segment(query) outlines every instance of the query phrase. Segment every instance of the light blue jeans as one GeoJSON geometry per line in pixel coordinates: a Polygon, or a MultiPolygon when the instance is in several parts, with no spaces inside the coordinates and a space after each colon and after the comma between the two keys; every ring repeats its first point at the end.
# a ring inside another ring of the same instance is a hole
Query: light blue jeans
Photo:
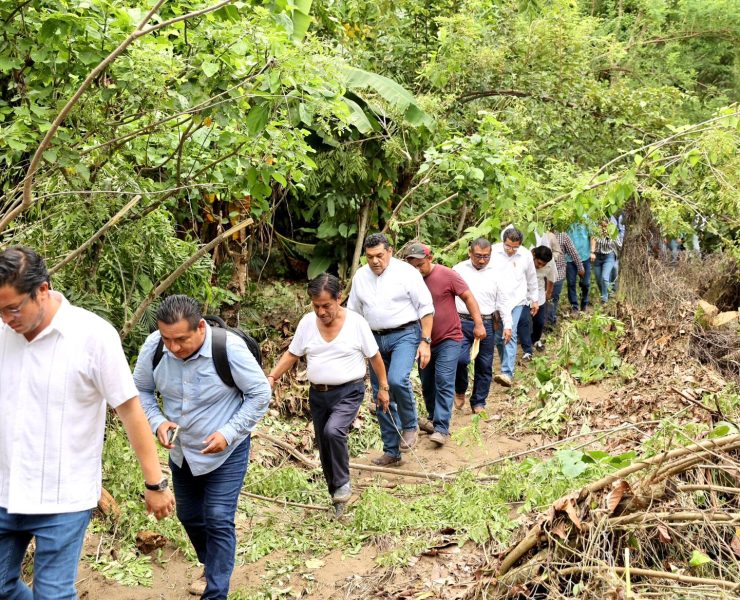
{"type": "Polygon", "coordinates": [[[92,509],[76,512],[38,515],[10,514],[0,506],[0,598],[10,600],[77,600],[75,584],[85,531],[91,517],[92,509]],[[29,543],[35,536],[33,591],[20,578],[22,562],[29,543]]]}
{"type": "Polygon", "coordinates": [[[596,253],[596,258],[593,266],[597,283],[600,291],[602,303],[606,303],[614,285],[612,275],[616,267],[616,255],[613,251],[609,253],[596,253]]]}
{"type": "Polygon", "coordinates": [[[504,345],[503,340],[503,322],[499,323],[495,333],[495,343],[501,363],[501,373],[511,378],[514,376],[517,348],[517,329],[519,320],[523,310],[529,310],[529,306],[519,305],[512,310],[512,336],[508,343],[504,345]]]}
{"type": "MultiPolygon", "coordinates": [[[[383,413],[379,406],[377,412],[384,452],[391,456],[400,457],[400,432],[418,430],[418,419],[416,402],[410,380],[410,374],[421,339],[420,325],[416,323],[404,329],[384,334],[374,334],[382,358],[386,369],[390,391],[390,405],[387,413],[383,413]]],[[[371,380],[374,397],[377,404],[378,380],[371,368],[371,380]]]]}
{"type": "Polygon", "coordinates": [[[449,431],[455,388],[455,379],[459,355],[460,355],[461,341],[446,339],[432,346],[430,361],[425,368],[419,370],[425,404],[429,417],[433,422],[435,431],[447,435],[449,431]]]}

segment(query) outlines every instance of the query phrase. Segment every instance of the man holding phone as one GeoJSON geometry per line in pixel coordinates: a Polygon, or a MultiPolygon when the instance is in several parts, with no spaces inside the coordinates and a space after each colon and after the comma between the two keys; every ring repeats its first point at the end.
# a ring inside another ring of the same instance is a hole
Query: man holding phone
{"type": "Polygon", "coordinates": [[[185,529],[205,570],[204,575],[193,583],[189,591],[205,600],[226,600],[235,557],[236,537],[234,520],[239,494],[248,464],[251,431],[268,408],[271,392],[267,379],[245,343],[234,334],[226,332],[226,354],[234,385],[225,384],[215,367],[212,343],[214,332],[202,317],[198,303],[188,296],[176,295],[164,299],[155,313],[159,330],[150,335],[141,348],[134,373],[134,379],[152,430],[161,444],[170,450],[170,466],[177,505],[177,514],[185,529]],[[161,340],[163,344],[161,359],[155,364],[154,358],[161,340]],[[158,390],[163,400],[161,409],[154,392],[158,390]]]}

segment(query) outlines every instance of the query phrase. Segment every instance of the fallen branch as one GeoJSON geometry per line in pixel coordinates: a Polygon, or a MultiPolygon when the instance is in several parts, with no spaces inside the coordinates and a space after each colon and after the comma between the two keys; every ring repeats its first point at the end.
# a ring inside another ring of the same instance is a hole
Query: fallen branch
{"type": "Polygon", "coordinates": [[[619,526],[644,523],[653,521],[657,521],[673,523],[684,522],[701,522],[724,523],[732,524],[736,523],[740,523],[740,513],[711,512],[693,511],[677,511],[675,512],[642,512],[611,518],[607,521],[610,526],[619,526]]]}
{"type": "Polygon", "coordinates": [[[707,491],[735,494],[740,494],[740,488],[705,484],[699,485],[687,484],[685,485],[680,485],[676,486],[677,491],[682,492],[707,491]]]}
{"type": "MultiPolygon", "coordinates": [[[[740,590],[740,583],[714,579],[689,576],[676,573],[638,568],[631,567],[629,571],[632,576],[649,577],[667,579],[689,584],[700,585],[709,585],[731,590],[740,590]]],[[[623,567],[614,567],[605,565],[603,566],[579,566],[562,569],[557,572],[557,576],[564,577],[569,575],[610,571],[622,576],[627,570],[623,567]]]]}
{"type": "Polygon", "coordinates": [[[281,505],[320,511],[329,511],[330,507],[308,504],[299,503],[255,494],[243,491],[239,495],[258,500],[279,504],[281,505]]]}

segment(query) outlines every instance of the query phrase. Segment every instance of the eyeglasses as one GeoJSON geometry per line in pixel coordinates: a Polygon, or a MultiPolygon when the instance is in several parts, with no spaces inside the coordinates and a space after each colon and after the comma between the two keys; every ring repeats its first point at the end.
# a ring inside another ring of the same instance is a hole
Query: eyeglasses
{"type": "Polygon", "coordinates": [[[25,305],[31,297],[30,292],[16,307],[12,308],[4,308],[0,309],[0,316],[9,316],[14,317],[19,315],[25,305]]]}
{"type": "Polygon", "coordinates": [[[471,256],[477,260],[484,261],[490,260],[491,255],[489,254],[483,254],[473,253],[471,256]]]}
{"type": "Polygon", "coordinates": [[[503,244],[505,249],[511,252],[514,252],[521,246],[519,245],[516,246],[510,245],[504,242],[503,244]]]}

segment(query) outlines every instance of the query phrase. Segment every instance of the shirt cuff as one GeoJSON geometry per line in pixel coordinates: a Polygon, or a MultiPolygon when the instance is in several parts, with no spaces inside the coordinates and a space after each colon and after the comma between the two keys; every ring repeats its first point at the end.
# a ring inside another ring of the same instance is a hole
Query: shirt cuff
{"type": "Polygon", "coordinates": [[[162,416],[157,416],[159,417],[156,417],[150,421],[150,425],[152,429],[152,433],[156,436],[159,426],[167,420],[166,418],[162,416]]]}
{"type": "Polygon", "coordinates": [[[237,436],[237,432],[233,426],[227,423],[217,431],[222,434],[226,441],[230,447],[233,442],[237,436]]]}

